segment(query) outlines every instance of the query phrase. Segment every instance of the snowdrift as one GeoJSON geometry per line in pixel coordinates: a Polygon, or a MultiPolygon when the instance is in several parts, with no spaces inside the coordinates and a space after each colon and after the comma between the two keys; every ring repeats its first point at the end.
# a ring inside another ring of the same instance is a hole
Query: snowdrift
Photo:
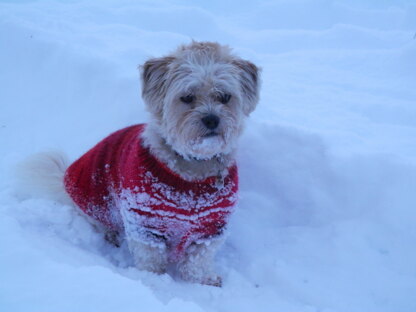
{"type": "Polygon", "coordinates": [[[1,2],[0,7],[0,142],[0,273],[0,305],[4,311],[294,311],[416,311],[416,273],[416,218],[414,193],[416,188],[416,109],[415,104],[416,6],[410,1],[396,1],[394,7],[379,1],[354,2],[347,5],[336,1],[216,2],[195,1],[192,5],[184,1],[109,1],[37,1],[1,2]],[[225,278],[222,289],[176,282],[168,275],[159,276],[135,270],[126,247],[116,248],[109,245],[73,207],[33,194],[29,196],[13,186],[14,166],[31,154],[51,149],[65,151],[72,161],[111,132],[131,124],[145,122],[147,118],[140,96],[137,66],[149,57],[162,55],[190,39],[219,41],[234,47],[241,56],[252,60],[263,68],[261,102],[247,125],[238,156],[241,189],[239,206],[231,221],[229,236],[217,259],[218,268],[225,278]]]}

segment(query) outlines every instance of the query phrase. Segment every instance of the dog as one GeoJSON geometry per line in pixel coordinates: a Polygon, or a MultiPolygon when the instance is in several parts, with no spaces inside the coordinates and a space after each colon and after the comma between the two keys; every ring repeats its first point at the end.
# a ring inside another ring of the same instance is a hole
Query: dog
{"type": "MultiPolygon", "coordinates": [[[[138,269],[163,274],[173,267],[181,279],[190,282],[221,287],[222,279],[214,270],[214,255],[224,240],[224,232],[237,200],[238,184],[238,173],[235,158],[238,139],[243,131],[245,120],[256,107],[259,97],[259,68],[249,61],[241,59],[232,53],[231,48],[212,42],[193,42],[181,46],[169,56],[149,59],[141,68],[142,98],[151,117],[149,123],[131,126],[111,134],[64,170],[63,161],[53,155],[49,157],[50,166],[63,175],[53,174],[54,186],[62,184],[72,201],[90,218],[102,225],[107,230],[106,239],[117,245],[125,238],[138,269]]],[[[44,170],[48,167],[43,161],[44,170]]]]}

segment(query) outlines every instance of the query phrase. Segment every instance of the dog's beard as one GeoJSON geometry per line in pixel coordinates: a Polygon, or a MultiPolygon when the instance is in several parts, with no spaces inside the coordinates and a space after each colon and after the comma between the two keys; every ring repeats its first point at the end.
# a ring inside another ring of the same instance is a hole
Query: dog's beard
{"type": "Polygon", "coordinates": [[[222,123],[216,130],[209,130],[202,125],[200,115],[191,113],[189,114],[185,114],[175,122],[171,119],[167,124],[166,139],[167,143],[180,155],[187,159],[207,160],[220,155],[228,154],[235,148],[238,135],[240,131],[238,131],[238,124],[231,125],[232,120],[228,120],[223,116],[220,117],[222,123]]]}
{"type": "Polygon", "coordinates": [[[230,151],[230,144],[226,138],[225,134],[219,131],[201,131],[189,130],[185,126],[182,131],[176,135],[171,136],[167,141],[177,153],[188,159],[190,158],[202,160],[206,160],[222,154],[228,154],[230,151]]]}
{"type": "Polygon", "coordinates": [[[200,137],[194,140],[190,140],[189,149],[191,151],[190,156],[197,159],[209,159],[224,153],[226,151],[225,147],[226,143],[223,137],[219,134],[212,134],[214,135],[204,136],[200,137]]]}

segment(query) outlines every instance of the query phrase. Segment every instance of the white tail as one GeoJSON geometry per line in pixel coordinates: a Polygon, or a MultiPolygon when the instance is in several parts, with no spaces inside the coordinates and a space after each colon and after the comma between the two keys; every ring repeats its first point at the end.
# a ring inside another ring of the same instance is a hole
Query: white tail
{"type": "Polygon", "coordinates": [[[66,169],[68,165],[67,157],[63,154],[58,152],[46,152],[33,155],[19,164],[16,169],[16,190],[19,195],[34,197],[39,197],[51,199],[66,204],[70,204],[71,200],[65,190],[63,180],[66,169]]]}

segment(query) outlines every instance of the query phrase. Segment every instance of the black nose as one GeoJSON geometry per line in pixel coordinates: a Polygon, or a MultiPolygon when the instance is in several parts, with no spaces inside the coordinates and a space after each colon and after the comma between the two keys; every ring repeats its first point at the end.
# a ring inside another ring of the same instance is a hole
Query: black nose
{"type": "Polygon", "coordinates": [[[208,129],[213,130],[217,128],[220,121],[219,117],[211,114],[212,115],[208,115],[201,119],[203,123],[208,129]]]}

